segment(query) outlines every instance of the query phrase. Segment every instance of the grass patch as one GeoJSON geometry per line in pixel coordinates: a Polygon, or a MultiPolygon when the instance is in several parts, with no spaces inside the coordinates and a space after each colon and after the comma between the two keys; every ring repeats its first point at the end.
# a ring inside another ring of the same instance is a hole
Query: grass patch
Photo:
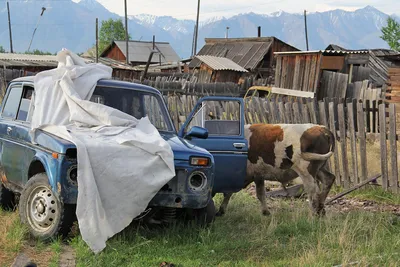
{"type": "MultiPolygon", "coordinates": [[[[267,217],[261,216],[257,200],[244,193],[235,194],[225,217],[218,218],[210,229],[203,229],[179,226],[151,229],[145,226],[131,226],[107,242],[108,246],[104,251],[95,256],[79,236],[70,241],[77,254],[77,266],[157,266],[164,261],[171,262],[179,266],[329,266],[357,262],[362,266],[368,265],[377,266],[398,266],[400,262],[400,256],[398,250],[400,246],[400,222],[392,215],[383,213],[379,214],[360,211],[356,211],[345,214],[336,214],[328,213],[326,218],[320,219],[311,216],[306,202],[297,200],[291,201],[275,201],[272,215],[267,217]]],[[[218,195],[217,202],[221,201],[218,195]]]]}
{"type": "Polygon", "coordinates": [[[59,266],[59,257],[61,250],[61,241],[59,240],[49,243],[45,243],[38,241],[30,240],[26,226],[20,223],[18,212],[10,212],[0,209],[0,267],[7,267],[11,266],[18,254],[23,252],[27,258],[38,264],[38,266],[59,266]]]}
{"type": "Polygon", "coordinates": [[[0,266],[10,266],[10,264],[21,249],[23,245],[24,238],[27,232],[26,227],[20,223],[17,212],[7,212],[0,209],[0,262],[0,266]]]}
{"type": "Polygon", "coordinates": [[[364,188],[359,190],[354,191],[348,195],[351,197],[364,200],[369,200],[374,201],[378,203],[394,205],[400,205],[400,194],[393,194],[389,192],[383,190],[382,187],[378,186],[368,186],[364,188]]]}
{"type": "MultiPolygon", "coordinates": [[[[356,262],[358,266],[400,266],[400,220],[397,216],[387,213],[368,212],[363,210],[357,210],[344,213],[338,213],[328,207],[326,218],[316,218],[311,215],[307,202],[303,200],[268,200],[272,212],[272,216],[262,216],[258,200],[243,191],[233,196],[225,216],[217,219],[210,228],[205,229],[177,224],[169,227],[150,227],[145,225],[133,224],[107,242],[107,248],[98,255],[94,255],[79,235],[68,241],[75,251],[77,266],[147,266],[158,266],[165,261],[180,266],[331,266],[356,262]]],[[[29,246],[25,227],[19,223],[17,213],[0,211],[0,266],[11,266],[13,260],[18,253],[22,251],[41,266],[58,266],[64,245],[59,239],[49,244],[31,241],[29,246]]],[[[364,199],[368,198],[381,199],[383,203],[398,204],[399,196],[374,188],[353,192],[350,197],[364,199]]],[[[222,199],[220,195],[216,195],[215,200],[218,208],[222,199]]]]}

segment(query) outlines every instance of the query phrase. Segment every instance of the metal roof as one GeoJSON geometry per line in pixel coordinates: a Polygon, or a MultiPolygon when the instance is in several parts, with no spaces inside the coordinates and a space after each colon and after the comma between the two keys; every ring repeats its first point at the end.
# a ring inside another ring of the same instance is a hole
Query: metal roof
{"type": "MultiPolygon", "coordinates": [[[[270,49],[275,38],[269,37],[264,37],[260,38],[247,38],[239,39],[241,38],[229,39],[206,39],[206,43],[200,50],[197,55],[201,56],[205,55],[228,58],[242,67],[248,70],[254,70],[270,49]]],[[[189,65],[190,68],[195,68],[200,66],[201,60],[194,58],[189,65]]]]}
{"type": "Polygon", "coordinates": [[[241,72],[248,72],[247,70],[231,60],[227,58],[222,57],[210,56],[205,55],[203,56],[195,56],[195,58],[196,58],[208,65],[208,66],[214,70],[229,70],[241,72]]]}
{"type": "MultiPolygon", "coordinates": [[[[6,68],[17,67],[42,67],[55,68],[58,66],[58,62],[56,56],[52,55],[36,55],[26,54],[4,53],[0,53],[0,67],[6,66],[6,68]]],[[[114,69],[135,70],[135,68],[118,61],[108,58],[99,58],[99,63],[112,67],[114,69]]],[[[96,59],[92,58],[88,58],[82,57],[86,63],[94,63],[96,59]]]]}
{"type": "MultiPolygon", "coordinates": [[[[133,41],[129,41],[128,45],[129,53],[129,60],[132,62],[147,62],[151,51],[153,51],[153,43],[151,42],[133,41]]],[[[152,59],[152,63],[156,63],[160,61],[159,55],[161,55],[161,63],[167,63],[176,62],[180,61],[180,58],[169,43],[163,42],[155,42],[155,50],[159,52],[159,53],[153,55],[152,59]]],[[[125,41],[113,41],[118,47],[126,58],[126,45],[125,41]]],[[[108,50],[108,47],[102,55],[108,50]]]]}
{"type": "Polygon", "coordinates": [[[337,55],[356,54],[367,54],[370,52],[366,50],[361,50],[355,51],[357,50],[352,51],[332,50],[314,50],[312,51],[298,51],[278,52],[274,52],[275,55],[288,55],[307,54],[314,54],[333,55],[337,55]]]}
{"type": "Polygon", "coordinates": [[[11,67],[57,67],[58,61],[57,63],[56,56],[50,55],[33,55],[27,54],[5,53],[0,53],[0,66],[11,67]]]}

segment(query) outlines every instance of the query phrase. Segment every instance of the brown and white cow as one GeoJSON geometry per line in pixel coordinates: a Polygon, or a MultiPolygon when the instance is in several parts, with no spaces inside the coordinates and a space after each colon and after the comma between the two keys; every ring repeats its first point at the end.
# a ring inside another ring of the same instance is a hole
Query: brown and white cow
{"type": "MultiPolygon", "coordinates": [[[[270,214],[266,205],[266,198],[264,182],[266,180],[279,182],[285,184],[298,177],[302,179],[304,187],[314,214],[325,214],[324,203],[334,181],[336,177],[327,169],[326,162],[333,153],[334,147],[334,136],[330,130],[323,126],[312,124],[255,124],[251,125],[245,125],[245,137],[249,143],[247,173],[246,180],[244,188],[254,181],[256,186],[257,197],[261,203],[262,214],[266,215],[270,214]]],[[[223,215],[225,212],[230,199],[233,193],[224,194],[224,198],[217,215],[223,215]]]]}

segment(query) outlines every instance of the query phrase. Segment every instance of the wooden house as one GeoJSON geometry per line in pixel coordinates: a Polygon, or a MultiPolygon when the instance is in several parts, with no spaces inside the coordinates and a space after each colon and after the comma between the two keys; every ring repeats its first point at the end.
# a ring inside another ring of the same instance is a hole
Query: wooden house
{"type": "MultiPolygon", "coordinates": [[[[256,37],[252,38],[205,38],[205,44],[198,53],[197,56],[210,56],[227,58],[248,71],[247,75],[257,78],[270,78],[272,83],[275,76],[275,68],[276,60],[274,57],[274,52],[291,51],[298,51],[300,50],[282,41],[275,37],[256,37]]],[[[189,65],[191,70],[200,68],[202,61],[198,58],[193,58],[189,65]]]]}
{"type": "MultiPolygon", "coordinates": [[[[134,66],[141,65],[145,65],[148,61],[152,51],[156,52],[153,55],[150,63],[153,64],[158,63],[163,64],[167,63],[168,64],[180,62],[180,58],[169,43],[165,42],[158,42],[136,41],[129,41],[128,43],[129,59],[130,65],[134,66]]],[[[100,57],[110,58],[122,62],[126,62],[126,41],[114,41],[101,53],[100,57]]]]}

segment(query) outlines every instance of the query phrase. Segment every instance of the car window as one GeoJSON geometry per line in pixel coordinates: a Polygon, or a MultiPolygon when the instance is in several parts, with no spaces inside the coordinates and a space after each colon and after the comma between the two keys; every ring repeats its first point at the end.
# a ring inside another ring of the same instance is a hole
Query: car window
{"type": "Polygon", "coordinates": [[[233,136],[237,136],[241,134],[240,117],[240,102],[234,101],[204,101],[191,120],[186,129],[189,130],[194,126],[202,127],[207,129],[210,135],[233,136]]]}
{"type": "MultiPolygon", "coordinates": [[[[165,122],[165,118],[160,107],[159,99],[156,97],[152,95],[143,95],[144,101],[144,109],[146,114],[153,125],[159,130],[168,131],[168,128],[165,122]]],[[[135,104],[135,98],[133,102],[133,108],[139,110],[140,109],[134,108],[138,106],[140,100],[137,98],[135,104]]]]}
{"type": "Polygon", "coordinates": [[[22,121],[27,121],[29,111],[32,97],[33,93],[33,88],[28,86],[24,86],[24,90],[22,100],[21,98],[21,103],[19,107],[17,118],[17,120],[22,121]]]}
{"type": "Polygon", "coordinates": [[[8,96],[2,113],[2,117],[7,118],[15,119],[17,114],[19,105],[20,103],[22,92],[22,86],[14,86],[10,88],[10,91],[8,96]]]}

